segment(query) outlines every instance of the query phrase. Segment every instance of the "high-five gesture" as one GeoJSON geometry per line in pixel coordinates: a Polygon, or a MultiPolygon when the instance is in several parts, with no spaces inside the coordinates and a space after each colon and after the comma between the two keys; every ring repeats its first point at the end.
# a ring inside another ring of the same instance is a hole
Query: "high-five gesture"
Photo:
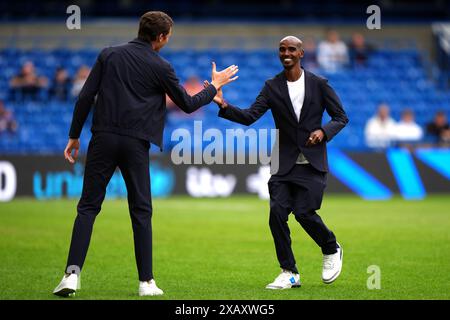
{"type": "Polygon", "coordinates": [[[211,84],[214,85],[217,90],[220,90],[222,86],[223,86],[238,79],[238,76],[235,76],[238,71],[239,71],[238,66],[234,65],[232,65],[225,69],[221,71],[216,71],[216,67],[215,62],[212,62],[212,79],[211,84]]]}

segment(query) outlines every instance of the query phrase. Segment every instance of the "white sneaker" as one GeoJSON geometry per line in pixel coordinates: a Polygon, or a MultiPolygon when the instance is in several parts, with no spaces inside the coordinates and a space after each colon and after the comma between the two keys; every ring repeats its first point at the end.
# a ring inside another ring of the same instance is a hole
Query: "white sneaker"
{"type": "Polygon", "coordinates": [[[163,291],[157,287],[156,283],[154,279],[149,280],[151,281],[140,281],[139,286],[139,296],[150,296],[163,295],[163,291]]]}
{"type": "Polygon", "coordinates": [[[53,294],[60,296],[66,297],[73,294],[74,295],[77,289],[80,289],[80,277],[76,274],[72,273],[74,274],[64,275],[61,281],[58,286],[54,289],[53,294]]]}
{"type": "Polygon", "coordinates": [[[343,257],[343,251],[342,247],[338,244],[337,252],[333,254],[327,255],[323,255],[323,262],[322,279],[324,283],[329,284],[335,281],[340,274],[342,269],[343,257]]]}
{"type": "Polygon", "coordinates": [[[299,287],[301,286],[300,282],[300,278],[299,274],[294,273],[290,271],[286,270],[283,269],[281,273],[277,277],[274,281],[266,286],[266,289],[287,289],[295,287],[299,287]]]}

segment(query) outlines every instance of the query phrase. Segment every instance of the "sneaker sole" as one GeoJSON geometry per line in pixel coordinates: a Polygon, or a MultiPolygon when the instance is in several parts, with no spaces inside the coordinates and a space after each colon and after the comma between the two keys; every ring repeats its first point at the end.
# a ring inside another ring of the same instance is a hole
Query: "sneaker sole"
{"type": "Polygon", "coordinates": [[[271,287],[267,286],[264,288],[271,290],[282,290],[294,288],[300,288],[301,286],[301,284],[297,284],[299,285],[293,285],[289,287],[282,288],[278,287],[271,287]]]}
{"type": "Polygon", "coordinates": [[[164,293],[150,294],[143,294],[139,293],[140,298],[141,297],[150,296],[162,296],[163,294],[164,293]]]}
{"type": "Polygon", "coordinates": [[[70,295],[75,294],[76,290],[68,288],[63,288],[65,289],[62,289],[56,292],[54,292],[52,293],[58,296],[64,297],[68,297],[70,295]]]}
{"type": "Polygon", "coordinates": [[[339,276],[342,270],[343,260],[343,250],[341,246],[340,248],[340,252],[341,266],[337,273],[331,278],[327,280],[322,279],[325,284],[330,284],[334,282],[339,276]]]}

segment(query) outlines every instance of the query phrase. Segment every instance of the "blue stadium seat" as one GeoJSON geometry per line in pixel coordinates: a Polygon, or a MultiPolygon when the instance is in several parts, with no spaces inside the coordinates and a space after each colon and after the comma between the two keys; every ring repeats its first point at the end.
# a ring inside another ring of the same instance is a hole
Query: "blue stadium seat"
{"type": "MultiPolygon", "coordinates": [[[[405,107],[412,108],[416,115],[417,121],[422,125],[431,120],[435,111],[442,109],[450,110],[450,93],[439,91],[439,87],[428,78],[422,65],[420,52],[415,48],[403,50],[380,49],[371,56],[366,68],[350,69],[337,73],[327,73],[320,70],[319,74],[327,78],[339,95],[350,118],[350,122],[347,128],[330,143],[334,146],[357,150],[363,150],[365,146],[363,130],[366,122],[376,111],[379,104],[383,102],[390,104],[393,116],[397,118],[405,107]]],[[[49,51],[41,50],[21,50],[11,47],[0,50],[0,98],[13,111],[20,126],[19,132],[14,136],[0,139],[0,153],[60,153],[65,144],[73,110],[73,102],[60,102],[49,99],[47,91],[43,91],[38,102],[14,102],[15,97],[10,95],[9,80],[20,71],[22,63],[29,60],[34,62],[39,73],[52,78],[57,67],[64,66],[72,77],[83,63],[91,67],[100,51],[88,47],[78,50],[73,50],[63,47],[49,51]]],[[[248,107],[254,100],[263,86],[265,80],[280,72],[281,68],[276,52],[269,50],[206,49],[204,50],[165,50],[161,55],[171,62],[182,82],[192,75],[196,75],[203,79],[209,79],[211,62],[215,60],[219,69],[236,63],[240,68],[240,80],[224,89],[228,101],[240,107],[248,107]]],[[[217,117],[217,107],[213,104],[204,108],[205,129],[210,125],[221,129],[246,127],[217,117]]],[[[193,117],[171,119],[169,115],[164,143],[165,148],[173,144],[168,133],[177,128],[184,128],[193,131],[193,117]]],[[[251,127],[258,128],[273,128],[273,120],[269,112],[251,127]]],[[[81,137],[82,149],[86,150],[90,134],[87,128],[91,125],[89,120],[81,137]]]]}

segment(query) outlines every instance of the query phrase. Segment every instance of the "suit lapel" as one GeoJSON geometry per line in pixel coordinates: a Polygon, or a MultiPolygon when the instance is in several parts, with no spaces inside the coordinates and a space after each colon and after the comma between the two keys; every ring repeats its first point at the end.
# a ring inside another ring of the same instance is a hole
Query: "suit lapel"
{"type": "Polygon", "coordinates": [[[278,83],[282,98],[284,104],[289,112],[293,118],[292,119],[296,122],[294,123],[298,123],[297,117],[294,110],[292,103],[290,99],[289,92],[287,84],[287,79],[284,73],[285,72],[281,72],[279,77],[277,78],[279,79],[278,83]]]}
{"type": "Polygon", "coordinates": [[[311,92],[311,80],[310,73],[304,70],[303,69],[303,74],[305,81],[305,95],[303,105],[301,110],[299,122],[301,122],[305,117],[308,111],[309,107],[308,108],[309,105],[312,93],[311,92]]]}

